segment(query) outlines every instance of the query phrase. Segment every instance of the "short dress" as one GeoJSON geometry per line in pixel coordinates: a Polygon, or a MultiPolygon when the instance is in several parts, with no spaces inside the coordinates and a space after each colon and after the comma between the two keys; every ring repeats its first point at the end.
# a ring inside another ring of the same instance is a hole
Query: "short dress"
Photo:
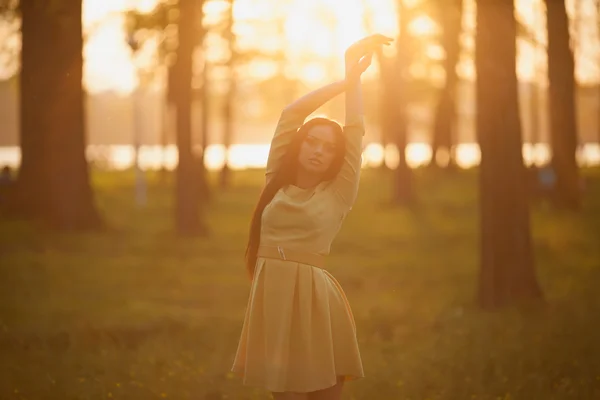
{"type": "MultiPolygon", "coordinates": [[[[364,376],[357,338],[357,330],[350,305],[340,284],[326,269],[288,260],[258,257],[237,350],[231,371],[242,377],[244,385],[261,387],[272,392],[291,392],[304,393],[324,389],[335,385],[339,376],[346,381],[360,378],[364,376]]],[[[260,246],[279,246],[286,249],[328,255],[333,241],[356,198],[359,183],[364,125],[362,114],[349,117],[344,127],[346,150],[344,162],[337,177],[307,190],[290,184],[279,190],[263,211],[260,246]]],[[[303,123],[306,116],[283,111],[271,144],[266,173],[267,181],[279,167],[292,137],[303,123]]]]}

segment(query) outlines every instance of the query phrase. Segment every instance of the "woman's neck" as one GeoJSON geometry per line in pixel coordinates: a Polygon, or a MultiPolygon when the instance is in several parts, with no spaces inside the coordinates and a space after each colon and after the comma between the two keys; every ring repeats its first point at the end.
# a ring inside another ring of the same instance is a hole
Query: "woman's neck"
{"type": "Polygon", "coordinates": [[[294,185],[300,188],[306,189],[317,186],[321,181],[321,176],[316,174],[307,173],[306,171],[298,171],[294,185]]]}

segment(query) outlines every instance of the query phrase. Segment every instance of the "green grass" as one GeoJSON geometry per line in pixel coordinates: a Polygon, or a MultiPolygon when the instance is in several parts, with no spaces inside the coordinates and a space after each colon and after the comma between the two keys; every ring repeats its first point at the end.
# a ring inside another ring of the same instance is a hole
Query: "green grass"
{"type": "MultiPolygon", "coordinates": [[[[94,182],[99,206],[115,230],[104,234],[56,235],[19,222],[0,222],[0,399],[269,399],[264,390],[245,387],[229,373],[238,340],[250,286],[242,262],[248,223],[262,176],[260,172],[241,172],[234,174],[234,186],[227,192],[216,192],[207,214],[211,231],[210,238],[177,238],[171,233],[171,189],[151,180],[148,206],[140,209],[135,206],[131,173],[95,173],[94,182]]],[[[414,210],[388,206],[391,177],[379,171],[365,171],[359,199],[334,244],[329,269],[343,286],[354,310],[366,377],[346,385],[344,399],[461,399],[500,400],[600,399],[600,170],[585,170],[589,183],[584,210],[578,214],[556,212],[542,204],[534,207],[532,215],[538,276],[548,302],[544,306],[488,312],[480,311],[474,302],[478,276],[477,179],[473,170],[450,176],[437,172],[417,170],[417,185],[421,206],[414,210]]]]}

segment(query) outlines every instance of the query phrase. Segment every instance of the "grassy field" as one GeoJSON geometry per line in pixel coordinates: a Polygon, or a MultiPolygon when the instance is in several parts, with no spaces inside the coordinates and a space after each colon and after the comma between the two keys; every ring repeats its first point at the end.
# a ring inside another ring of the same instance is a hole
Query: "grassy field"
{"type": "MultiPolygon", "coordinates": [[[[229,371],[237,345],[249,289],[242,259],[250,214],[259,191],[261,172],[236,172],[231,190],[216,193],[207,212],[211,233],[209,238],[177,238],[171,232],[171,189],[151,180],[148,206],[136,209],[131,173],[95,173],[94,178],[98,204],[114,229],[110,233],[70,235],[47,234],[19,222],[0,222],[0,399],[269,399],[264,390],[245,387],[229,371]]],[[[413,210],[388,206],[390,177],[379,171],[365,171],[359,200],[334,243],[330,269],[345,289],[355,313],[366,378],[347,385],[343,399],[456,399],[501,400],[600,399],[600,170],[585,170],[589,182],[584,211],[578,214],[556,212],[541,203],[532,209],[538,275],[547,303],[522,309],[507,309],[492,313],[480,311],[474,302],[478,267],[478,247],[476,171],[466,171],[454,176],[423,170],[416,171],[420,206],[413,210]]]]}

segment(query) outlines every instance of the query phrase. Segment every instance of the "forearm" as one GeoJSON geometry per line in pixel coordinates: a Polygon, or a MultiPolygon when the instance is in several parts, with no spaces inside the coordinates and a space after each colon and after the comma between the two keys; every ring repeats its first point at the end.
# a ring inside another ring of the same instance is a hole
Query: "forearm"
{"type": "Polygon", "coordinates": [[[363,113],[363,103],[361,83],[360,78],[354,79],[348,82],[346,90],[345,103],[345,124],[347,125],[351,124],[356,121],[357,117],[362,117],[363,113]]]}
{"type": "Polygon", "coordinates": [[[346,90],[346,111],[344,128],[345,144],[345,148],[344,163],[333,184],[333,189],[337,195],[345,209],[349,210],[352,206],[356,198],[360,174],[360,170],[362,161],[362,140],[365,130],[364,131],[362,96],[362,92],[360,79],[355,79],[349,78],[346,90]]]}
{"type": "Polygon", "coordinates": [[[308,116],[330,100],[345,91],[345,81],[341,80],[332,83],[315,90],[303,96],[287,106],[284,110],[295,114],[299,114],[304,116],[308,116]]]}

